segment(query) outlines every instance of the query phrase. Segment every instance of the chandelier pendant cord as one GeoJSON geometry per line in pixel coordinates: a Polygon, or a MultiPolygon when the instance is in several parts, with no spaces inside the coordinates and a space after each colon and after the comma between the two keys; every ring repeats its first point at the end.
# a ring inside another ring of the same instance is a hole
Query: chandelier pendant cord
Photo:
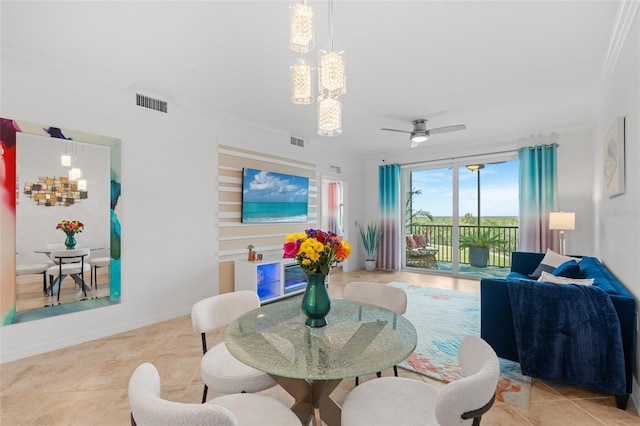
{"type": "Polygon", "coordinates": [[[333,0],[329,0],[329,25],[330,45],[330,51],[334,51],[333,44],[333,0]]]}

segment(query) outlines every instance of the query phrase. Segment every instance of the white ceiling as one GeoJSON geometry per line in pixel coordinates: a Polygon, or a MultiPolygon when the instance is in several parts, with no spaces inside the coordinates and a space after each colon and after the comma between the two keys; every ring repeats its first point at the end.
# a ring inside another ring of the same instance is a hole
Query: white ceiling
{"type": "MultiPolygon", "coordinates": [[[[425,144],[480,142],[506,135],[524,136],[589,123],[618,9],[618,1],[336,1],[334,7],[334,46],[345,51],[348,91],[343,98],[343,135],[332,138],[316,136],[316,105],[302,106],[290,104],[290,67],[298,57],[288,49],[289,6],[294,1],[104,2],[2,2],[2,49],[8,52],[32,57],[58,67],[73,68],[122,88],[132,88],[169,100],[169,113],[173,104],[201,108],[293,136],[362,153],[409,150],[408,135],[380,131],[381,126],[410,130],[414,118],[429,118],[428,128],[465,123],[467,130],[434,136],[425,144]]],[[[309,1],[315,12],[315,48],[309,56],[315,61],[318,50],[329,45],[327,1],[309,1]]]]}

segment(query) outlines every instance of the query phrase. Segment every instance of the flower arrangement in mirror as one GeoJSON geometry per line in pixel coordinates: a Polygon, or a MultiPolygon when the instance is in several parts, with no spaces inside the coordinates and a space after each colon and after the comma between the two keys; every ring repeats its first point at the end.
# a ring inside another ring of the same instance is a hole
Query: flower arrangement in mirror
{"type": "Polygon", "coordinates": [[[75,234],[82,232],[84,228],[84,224],[82,222],[75,220],[70,221],[68,220],[62,220],[57,224],[56,229],[61,229],[65,233],[67,237],[65,241],[65,246],[69,249],[74,249],[76,244],[75,234]]]}
{"type": "Polygon", "coordinates": [[[62,220],[57,224],[56,229],[61,229],[65,234],[69,234],[73,235],[80,232],[84,229],[84,224],[81,222],[76,220],[70,221],[66,220],[62,220]]]}

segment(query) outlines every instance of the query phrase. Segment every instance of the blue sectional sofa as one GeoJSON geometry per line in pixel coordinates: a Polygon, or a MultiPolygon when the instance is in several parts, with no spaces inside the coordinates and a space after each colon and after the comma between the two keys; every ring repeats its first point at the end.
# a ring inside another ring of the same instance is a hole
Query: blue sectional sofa
{"type": "Polygon", "coordinates": [[[481,280],[481,337],[489,343],[500,357],[519,362],[521,357],[531,359],[528,352],[531,341],[537,341],[542,350],[537,359],[536,372],[532,376],[547,380],[562,380],[580,385],[598,388],[615,394],[617,407],[625,410],[632,388],[635,352],[636,300],[597,258],[582,256],[579,265],[581,278],[594,278],[593,287],[599,287],[606,295],[596,289],[575,285],[568,286],[534,281],[530,276],[536,269],[546,253],[512,252],[511,273],[504,279],[485,278],[481,280]],[[556,316],[556,308],[566,311],[572,311],[574,306],[580,306],[584,294],[595,294],[604,301],[602,310],[598,304],[592,311],[606,311],[605,304],[610,311],[608,328],[598,331],[596,339],[602,337],[604,341],[581,341],[585,323],[598,327],[602,325],[591,318],[580,318],[580,310],[575,308],[578,317],[571,320],[577,322],[577,326],[567,325],[562,313],[547,322],[547,318],[556,316]],[[589,374],[589,367],[580,367],[580,344],[590,349],[601,347],[605,359],[613,353],[610,338],[616,338],[619,356],[611,364],[618,364],[619,379],[616,385],[609,383],[610,374],[602,374],[603,381],[595,383],[591,380],[582,379],[584,373],[589,374]],[[523,324],[521,318],[527,318],[521,311],[531,308],[545,317],[523,324]],[[522,288],[513,286],[521,286],[529,289],[523,305],[522,299],[514,299],[514,294],[522,288]],[[558,343],[553,341],[555,336],[538,336],[551,330],[557,324],[558,343]],[[555,304],[554,295],[565,300],[560,300],[557,308],[555,304]],[[550,365],[548,374],[544,368],[545,363],[550,365]],[[514,312],[518,322],[514,326],[514,312]],[[518,340],[522,343],[519,354],[518,340]],[[512,306],[519,306],[515,313],[512,306]],[[548,352],[545,343],[550,345],[548,352]]]}

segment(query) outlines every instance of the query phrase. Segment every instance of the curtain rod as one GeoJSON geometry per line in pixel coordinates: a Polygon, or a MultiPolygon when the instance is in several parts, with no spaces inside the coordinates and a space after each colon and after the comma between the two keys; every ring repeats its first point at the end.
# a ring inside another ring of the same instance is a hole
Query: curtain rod
{"type": "MultiPolygon", "coordinates": [[[[500,154],[513,153],[517,152],[527,147],[520,147],[522,148],[508,150],[496,151],[487,153],[467,155],[455,157],[447,157],[436,159],[429,160],[425,161],[421,161],[405,163],[401,163],[402,166],[408,166],[420,164],[425,164],[447,160],[455,160],[467,158],[478,157],[500,154]]],[[[558,147],[560,146],[557,142],[552,144],[538,145],[541,146],[550,147],[554,145],[558,147]]],[[[528,147],[531,150],[536,147],[528,147]]],[[[381,162],[385,163],[384,158],[381,162]]]]}

